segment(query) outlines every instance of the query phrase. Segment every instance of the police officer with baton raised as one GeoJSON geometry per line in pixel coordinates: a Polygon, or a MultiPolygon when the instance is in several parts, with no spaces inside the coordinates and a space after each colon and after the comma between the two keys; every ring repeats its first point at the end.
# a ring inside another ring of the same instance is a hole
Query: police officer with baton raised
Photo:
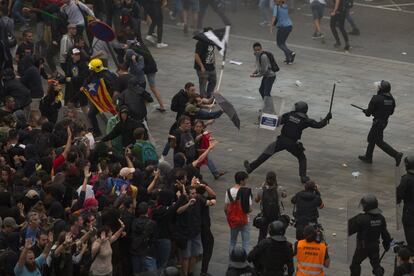
{"type": "Polygon", "coordinates": [[[394,113],[395,105],[395,101],[391,93],[391,86],[389,82],[383,80],[379,82],[375,82],[377,89],[377,94],[373,96],[367,109],[362,108],[352,104],[352,106],[362,110],[367,117],[374,116],[373,123],[367,138],[368,144],[365,155],[359,156],[359,159],[364,162],[370,164],[372,163],[373,152],[376,145],[389,155],[395,159],[397,168],[399,166],[403,155],[403,153],[397,151],[383,140],[383,133],[388,123],[388,118],[394,113]]]}

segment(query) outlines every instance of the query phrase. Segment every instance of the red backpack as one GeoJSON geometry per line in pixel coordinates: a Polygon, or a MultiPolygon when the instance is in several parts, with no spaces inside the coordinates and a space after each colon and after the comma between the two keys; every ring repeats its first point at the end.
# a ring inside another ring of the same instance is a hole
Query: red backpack
{"type": "Polygon", "coordinates": [[[248,224],[248,218],[246,213],[244,213],[242,207],[238,190],[236,198],[235,200],[231,195],[230,190],[228,188],[227,193],[230,203],[227,208],[227,220],[230,227],[231,228],[235,228],[242,227],[248,224]]]}

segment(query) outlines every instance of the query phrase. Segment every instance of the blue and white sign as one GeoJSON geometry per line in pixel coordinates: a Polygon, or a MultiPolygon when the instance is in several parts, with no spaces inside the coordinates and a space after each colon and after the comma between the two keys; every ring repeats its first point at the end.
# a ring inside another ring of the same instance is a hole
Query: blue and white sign
{"type": "Polygon", "coordinates": [[[260,120],[260,128],[271,130],[275,130],[278,124],[278,116],[273,114],[263,113],[262,114],[260,120]]]}

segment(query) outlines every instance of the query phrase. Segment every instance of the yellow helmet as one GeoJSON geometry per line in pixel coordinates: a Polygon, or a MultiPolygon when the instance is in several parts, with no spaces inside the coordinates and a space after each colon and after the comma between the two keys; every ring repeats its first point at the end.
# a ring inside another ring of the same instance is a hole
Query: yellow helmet
{"type": "Polygon", "coordinates": [[[97,59],[92,59],[89,63],[88,65],[90,70],[91,70],[97,73],[102,71],[103,69],[104,71],[104,67],[101,59],[95,58],[97,59]]]}

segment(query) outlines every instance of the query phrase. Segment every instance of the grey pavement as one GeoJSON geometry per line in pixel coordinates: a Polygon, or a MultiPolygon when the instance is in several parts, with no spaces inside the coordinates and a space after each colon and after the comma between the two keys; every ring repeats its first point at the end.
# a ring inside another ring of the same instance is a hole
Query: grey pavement
{"type": "MultiPolygon", "coordinates": [[[[329,108],[332,85],[336,81],[337,85],[333,111],[333,118],[326,128],[319,130],[310,129],[305,131],[302,140],[306,150],[309,176],[318,183],[326,207],[320,211],[320,220],[324,227],[332,261],[326,275],[348,275],[346,224],[348,214],[358,213],[358,201],[364,193],[372,192],[377,195],[388,222],[388,227],[394,238],[403,239],[403,232],[396,229],[394,193],[395,161],[376,148],[373,165],[360,163],[357,156],[365,151],[367,135],[371,122],[362,112],[350,106],[351,102],[365,107],[374,92],[373,82],[382,79],[390,80],[397,105],[395,113],[391,118],[384,139],[404,153],[414,152],[412,144],[414,123],[412,116],[413,99],[412,94],[412,78],[414,74],[414,64],[390,60],[379,57],[369,57],[304,46],[296,49],[297,57],[295,64],[288,66],[281,63],[281,56],[277,56],[281,68],[272,91],[273,95],[283,97],[285,101],[285,111],[289,111],[294,102],[305,99],[309,104],[309,116],[318,119],[325,116],[329,108]],[[354,178],[351,172],[360,172],[360,177],[354,178]],[[296,80],[300,80],[302,87],[295,86],[296,80]]],[[[253,160],[279,133],[279,129],[274,132],[260,129],[254,124],[262,104],[258,91],[260,79],[252,79],[248,77],[254,68],[254,58],[250,47],[254,40],[238,33],[231,37],[228,58],[243,62],[241,66],[226,64],[221,92],[235,107],[241,119],[241,131],[237,130],[224,114],[210,129],[220,143],[211,155],[219,169],[229,171],[221,180],[215,181],[206,167],[201,168],[206,180],[218,194],[217,206],[211,208],[212,228],[215,239],[214,253],[209,272],[216,276],[224,275],[227,266],[228,256],[229,229],[223,211],[224,191],[233,184],[233,176],[236,171],[243,170],[243,159],[253,160]]],[[[189,81],[198,82],[193,66],[193,54],[195,42],[175,27],[165,26],[165,40],[170,46],[164,49],[151,48],[160,68],[156,78],[162,94],[169,104],[173,95],[189,81]]],[[[285,151],[274,156],[251,174],[248,185],[255,190],[263,183],[266,171],[273,170],[278,174],[278,183],[286,189],[288,197],[284,202],[287,214],[292,215],[291,197],[303,188],[299,181],[297,160],[285,151]]],[[[149,114],[149,124],[160,152],[167,138],[168,130],[176,115],[170,111],[160,115],[153,106],[149,114]]],[[[394,257],[392,253],[387,253],[383,261],[387,275],[391,275],[394,257]]],[[[264,48],[276,52],[273,41],[262,40],[264,48]]],[[[255,246],[258,231],[252,227],[250,245],[255,246]]],[[[371,269],[367,260],[363,266],[363,275],[370,275],[371,269]]],[[[294,228],[289,228],[287,235],[290,241],[294,241],[294,228]]],[[[258,212],[259,206],[255,203],[253,215],[258,212]]],[[[217,52],[217,65],[221,58],[217,52]]],[[[171,161],[171,155],[166,159],[171,161]]]]}

